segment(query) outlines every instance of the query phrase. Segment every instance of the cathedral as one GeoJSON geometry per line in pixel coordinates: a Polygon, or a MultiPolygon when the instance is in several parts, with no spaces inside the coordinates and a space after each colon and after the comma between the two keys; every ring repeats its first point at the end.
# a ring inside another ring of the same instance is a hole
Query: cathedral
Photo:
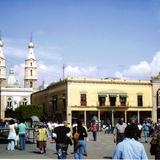
{"type": "Polygon", "coordinates": [[[23,87],[19,85],[18,81],[15,76],[13,68],[11,68],[9,72],[9,76],[7,78],[6,69],[6,60],[3,52],[3,48],[4,46],[2,41],[0,38],[0,119],[4,119],[5,117],[5,112],[7,109],[11,109],[13,110],[19,106],[22,105],[26,105],[30,104],[31,100],[30,99],[31,94],[37,90],[37,62],[34,53],[34,46],[32,42],[31,40],[28,46],[28,54],[25,60],[24,75],[24,85],[23,87]]]}

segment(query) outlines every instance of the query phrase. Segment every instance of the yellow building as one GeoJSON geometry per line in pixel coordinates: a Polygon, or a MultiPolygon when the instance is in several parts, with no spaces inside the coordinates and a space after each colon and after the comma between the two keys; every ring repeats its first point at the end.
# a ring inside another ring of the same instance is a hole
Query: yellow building
{"type": "MultiPolygon", "coordinates": [[[[160,76],[158,76],[146,81],[142,80],[123,80],[111,78],[105,79],[74,78],[70,77],[55,83],[50,84],[46,89],[33,93],[31,98],[32,104],[39,104],[43,105],[45,114],[50,118],[61,115],[70,123],[72,123],[74,119],[79,119],[83,120],[85,124],[89,123],[92,119],[97,118],[97,120],[105,123],[107,122],[111,122],[113,126],[122,115],[126,122],[132,118],[137,118],[138,122],[143,121],[147,117],[151,117],[155,123],[157,120],[158,105],[158,101],[160,85],[160,76]]],[[[160,105],[160,99],[159,102],[160,105]]]]}

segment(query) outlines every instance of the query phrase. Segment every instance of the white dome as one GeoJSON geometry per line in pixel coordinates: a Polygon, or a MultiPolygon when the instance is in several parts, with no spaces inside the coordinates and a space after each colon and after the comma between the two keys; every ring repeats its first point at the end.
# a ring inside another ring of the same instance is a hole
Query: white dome
{"type": "Polygon", "coordinates": [[[34,46],[32,42],[30,42],[28,46],[29,50],[29,52],[27,56],[26,60],[31,59],[37,60],[36,59],[34,53],[34,48],[33,50],[34,46]]]}
{"type": "Polygon", "coordinates": [[[34,48],[34,46],[32,42],[30,42],[28,46],[30,48],[34,48]]]}

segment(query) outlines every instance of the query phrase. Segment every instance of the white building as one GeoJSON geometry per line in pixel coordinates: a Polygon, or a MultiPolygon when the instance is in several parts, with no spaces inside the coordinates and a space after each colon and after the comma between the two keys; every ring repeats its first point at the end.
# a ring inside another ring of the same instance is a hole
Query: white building
{"type": "Polygon", "coordinates": [[[37,68],[36,59],[34,53],[34,46],[32,42],[30,42],[28,46],[29,50],[29,52],[25,60],[24,77],[24,86],[22,87],[21,88],[14,74],[14,71],[12,67],[10,70],[10,72],[8,78],[6,75],[6,66],[5,61],[6,61],[5,57],[3,53],[3,43],[1,39],[0,40],[0,119],[4,119],[5,117],[5,113],[6,109],[10,109],[14,110],[16,108],[20,105],[25,105],[30,104],[30,96],[37,88],[37,68]]]}

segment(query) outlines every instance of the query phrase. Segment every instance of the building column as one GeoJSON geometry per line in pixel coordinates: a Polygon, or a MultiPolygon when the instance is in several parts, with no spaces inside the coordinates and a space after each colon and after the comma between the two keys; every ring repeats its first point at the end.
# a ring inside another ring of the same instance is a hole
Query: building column
{"type": "Polygon", "coordinates": [[[98,120],[100,123],[101,118],[100,117],[100,109],[98,112],[98,120]]]}
{"type": "Polygon", "coordinates": [[[66,112],[67,116],[67,123],[68,121],[70,128],[72,125],[72,114],[71,107],[69,106],[67,106],[67,114],[66,112]]]}
{"type": "Polygon", "coordinates": [[[116,106],[119,106],[120,104],[120,99],[118,95],[116,98],[116,106]]]}
{"type": "Polygon", "coordinates": [[[137,115],[138,123],[140,123],[140,111],[137,111],[137,115]]]}
{"type": "Polygon", "coordinates": [[[86,111],[84,111],[84,125],[87,126],[87,122],[86,111]]]}
{"type": "Polygon", "coordinates": [[[106,98],[105,105],[108,106],[110,105],[109,98],[109,96],[106,96],[106,98]]]}
{"type": "Polygon", "coordinates": [[[125,123],[127,123],[127,111],[125,111],[125,123]]]}
{"type": "Polygon", "coordinates": [[[112,127],[114,127],[114,111],[112,109],[112,127]]]}

